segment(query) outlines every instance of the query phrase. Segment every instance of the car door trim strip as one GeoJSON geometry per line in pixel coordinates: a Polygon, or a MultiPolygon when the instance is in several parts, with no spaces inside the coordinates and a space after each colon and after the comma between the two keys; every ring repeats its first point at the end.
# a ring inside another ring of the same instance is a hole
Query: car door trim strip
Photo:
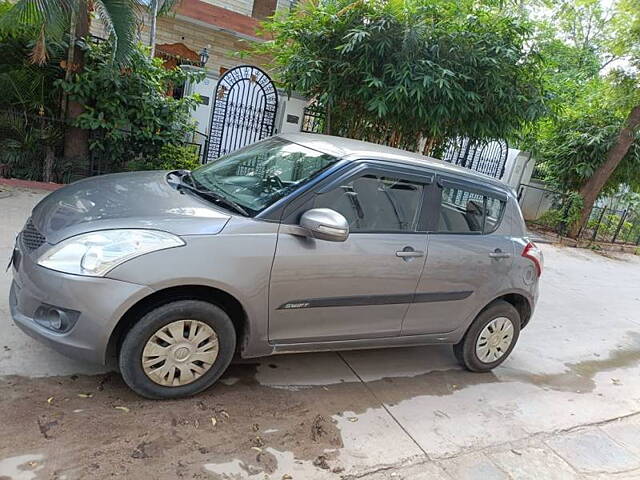
{"type": "Polygon", "coordinates": [[[450,292],[430,292],[411,294],[371,295],[339,297],[331,297],[296,300],[287,302],[278,307],[278,310],[301,309],[327,307],[364,306],[418,303],[424,303],[448,301],[463,300],[471,295],[474,291],[452,291],[450,292]]]}

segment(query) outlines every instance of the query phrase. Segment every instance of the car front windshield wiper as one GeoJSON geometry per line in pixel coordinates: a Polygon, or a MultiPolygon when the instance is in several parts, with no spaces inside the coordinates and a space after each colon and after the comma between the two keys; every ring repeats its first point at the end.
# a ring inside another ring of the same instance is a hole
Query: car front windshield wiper
{"type": "Polygon", "coordinates": [[[190,172],[187,172],[179,178],[178,188],[184,188],[202,197],[207,198],[215,203],[221,204],[247,217],[251,216],[246,209],[235,202],[211,190],[204,190],[198,187],[190,172]],[[188,183],[185,179],[189,181],[188,183]]]}

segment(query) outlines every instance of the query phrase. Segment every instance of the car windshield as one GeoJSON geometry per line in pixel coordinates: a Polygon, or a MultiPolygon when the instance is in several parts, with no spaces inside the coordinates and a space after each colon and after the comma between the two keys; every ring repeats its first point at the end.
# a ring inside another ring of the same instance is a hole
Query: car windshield
{"type": "Polygon", "coordinates": [[[222,157],[193,171],[192,178],[199,189],[211,191],[237,204],[255,215],[313,178],[322,171],[337,161],[337,158],[280,138],[275,137],[251,145],[222,157]]]}

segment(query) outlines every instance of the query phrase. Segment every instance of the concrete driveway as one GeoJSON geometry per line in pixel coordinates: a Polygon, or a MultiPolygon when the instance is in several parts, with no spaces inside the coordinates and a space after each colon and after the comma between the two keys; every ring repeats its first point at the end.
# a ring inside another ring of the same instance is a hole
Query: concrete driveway
{"type": "MultiPolygon", "coordinates": [[[[545,269],[539,308],[508,362],[490,374],[473,374],[459,369],[448,346],[277,356],[232,365],[220,384],[194,399],[157,403],[135,397],[116,375],[65,358],[24,336],[11,322],[7,302],[10,273],[0,272],[0,478],[138,478],[289,479],[405,479],[611,478],[640,478],[640,258],[635,256],[605,257],[590,251],[544,245],[545,269]]],[[[43,196],[39,192],[0,188],[0,259],[8,259],[14,234],[21,228],[31,207],[43,196]]]]}

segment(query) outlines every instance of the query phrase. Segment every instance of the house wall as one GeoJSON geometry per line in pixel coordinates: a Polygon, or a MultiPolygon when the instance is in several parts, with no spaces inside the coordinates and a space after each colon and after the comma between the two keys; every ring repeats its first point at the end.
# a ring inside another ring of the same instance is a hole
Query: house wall
{"type": "Polygon", "coordinates": [[[514,189],[517,190],[521,183],[528,184],[533,170],[534,164],[535,163],[531,157],[530,151],[528,152],[509,148],[505,167],[505,172],[501,180],[506,183],[514,189]]]}
{"type": "MultiPolygon", "coordinates": [[[[182,43],[197,54],[206,46],[210,55],[206,68],[218,74],[221,67],[230,68],[242,64],[252,64],[265,69],[268,62],[268,57],[250,56],[239,59],[236,54],[249,48],[251,41],[260,41],[255,31],[260,20],[252,17],[254,0],[183,0],[172,14],[157,18],[157,44],[174,43],[182,43]]],[[[150,15],[144,15],[139,32],[139,38],[142,43],[149,44],[150,15]]],[[[104,38],[108,36],[99,19],[94,19],[91,26],[91,34],[104,38]]],[[[277,10],[285,10],[291,8],[292,0],[277,0],[277,10]]]]}
{"type": "Polygon", "coordinates": [[[533,221],[539,218],[552,207],[555,197],[554,192],[547,190],[547,187],[544,183],[537,180],[530,180],[529,186],[523,186],[521,193],[520,204],[524,219],[528,221],[533,221]]]}
{"type": "Polygon", "coordinates": [[[237,53],[248,49],[248,42],[229,33],[221,31],[209,26],[196,25],[188,21],[167,17],[160,17],[158,23],[157,44],[183,42],[187,47],[196,52],[200,52],[204,47],[208,49],[210,56],[205,69],[219,74],[221,66],[228,69],[241,64],[252,64],[263,68],[269,59],[263,56],[250,56],[243,58],[237,57],[237,53]]]}
{"type": "MultiPolygon", "coordinates": [[[[201,0],[201,1],[245,15],[250,16],[252,15],[254,0],[201,0]]],[[[288,9],[292,3],[291,0],[278,0],[277,5],[277,9],[288,9]]]]}
{"type": "Polygon", "coordinates": [[[253,1],[241,0],[202,0],[203,2],[240,13],[244,15],[251,16],[253,4],[253,1]]]}

